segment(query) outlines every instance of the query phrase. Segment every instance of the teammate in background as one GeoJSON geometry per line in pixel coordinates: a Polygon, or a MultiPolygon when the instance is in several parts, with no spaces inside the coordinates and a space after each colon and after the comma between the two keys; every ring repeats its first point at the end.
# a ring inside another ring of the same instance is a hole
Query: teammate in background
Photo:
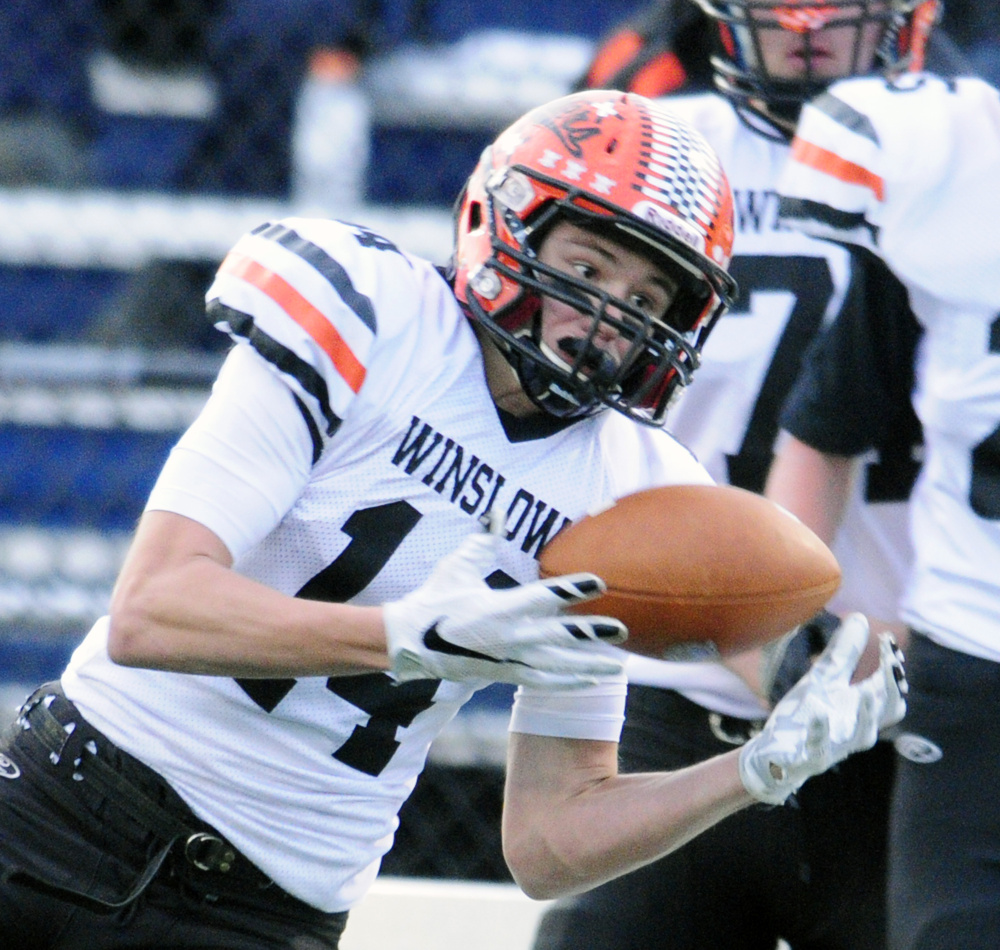
{"type": "Polygon", "coordinates": [[[827,652],[750,744],[683,772],[617,776],[617,745],[626,688],[619,661],[594,641],[621,639],[622,625],[610,618],[563,617],[559,609],[600,591],[591,574],[538,581],[536,552],[564,521],[648,484],[709,481],[704,469],[660,427],[669,402],[695,369],[702,344],[730,298],[731,194],[717,158],[696,131],[639,96],[594,91],[558,100],[521,118],[484,153],[457,207],[455,252],[449,278],[360,226],[293,218],[260,226],[232,248],[208,294],[208,312],[235,342],[203,413],[174,449],[157,481],[113,595],[111,613],[92,628],[61,678],[31,696],[3,742],[0,764],[0,925],[10,940],[32,948],[149,946],[336,947],[349,910],[371,883],[434,736],[476,689],[496,679],[520,684],[512,715],[504,822],[504,851],[517,882],[535,898],[578,892],[661,856],[753,801],[781,803],[811,775],[874,743],[878,729],[904,712],[901,660],[887,637],[880,670],[859,685],[848,683],[867,632],[863,619],[843,624],[827,652]]]}
{"type": "MultiPolygon", "coordinates": [[[[905,288],[898,282],[881,286],[867,307],[849,308],[819,335],[805,355],[803,366],[782,411],[775,460],[769,471],[765,493],[797,516],[826,540],[842,535],[845,513],[861,479],[867,497],[882,498],[902,485],[911,486],[919,473],[922,436],[920,424],[912,407],[916,354],[922,331],[908,303],[905,288]],[[836,410],[825,403],[827,388],[836,389],[839,398],[836,410]],[[897,448],[886,453],[885,446],[897,448]]],[[[886,567],[905,579],[912,557],[899,566],[884,552],[886,567]]],[[[908,628],[898,621],[892,632],[905,648],[908,628]]],[[[855,247],[853,254],[868,257],[868,252],[855,247]]]]}
{"type": "MultiPolygon", "coordinates": [[[[904,284],[923,333],[917,351],[913,401],[924,430],[925,455],[911,503],[914,564],[903,598],[902,617],[911,629],[907,658],[912,687],[904,731],[895,741],[899,756],[892,808],[889,860],[889,943],[891,950],[986,950],[1000,945],[1000,837],[995,798],[1000,759],[996,727],[1000,714],[1000,238],[1000,93],[976,79],[947,82],[925,75],[886,82],[859,80],[838,84],[804,111],[787,173],[781,180],[781,220],[790,226],[857,246],[882,258],[904,284]]],[[[803,434],[815,450],[853,451],[859,419],[845,419],[841,381],[856,372],[850,342],[828,348],[825,372],[803,378],[803,392],[790,404],[817,414],[803,434]]],[[[843,457],[810,455],[801,441],[777,459],[773,480],[790,497],[811,499],[812,491],[799,477],[818,461],[837,473],[843,457]]],[[[884,372],[913,373],[913,362],[904,345],[884,372]]]]}
{"type": "MultiPolygon", "coordinates": [[[[837,317],[857,313],[862,320],[873,305],[908,312],[905,291],[880,262],[778,227],[775,189],[801,105],[839,75],[920,68],[934,12],[934,3],[832,3],[817,7],[764,2],[698,3],[675,0],[634,21],[599,52],[587,76],[591,82],[639,82],[648,91],[682,81],[689,95],[671,95],[662,105],[703,132],[721,157],[734,191],[736,233],[732,269],[742,292],[706,347],[697,378],[681,403],[668,414],[668,428],[692,450],[716,479],[762,492],[778,430],[778,414],[812,340],[837,317]],[[714,73],[717,92],[702,92],[705,72],[714,73]]],[[[541,921],[534,950],[585,950],[592,947],[770,950],[781,937],[796,947],[878,950],[885,947],[885,852],[894,755],[888,742],[807,784],[797,796],[797,809],[749,810],[725,821],[677,853],[589,893],[554,904],[541,921]]],[[[747,742],[767,716],[769,705],[739,675],[715,661],[664,662],[628,657],[629,696],[619,757],[624,771],[685,767],[747,742]]],[[[844,569],[844,584],[830,607],[838,613],[856,609],[884,621],[894,620],[910,557],[905,505],[916,472],[912,452],[921,435],[903,386],[880,411],[895,421],[857,482],[834,547],[844,569]]],[[[769,657],[761,692],[773,703],[804,672],[835,626],[835,617],[823,615],[769,657]]],[[[960,59],[944,38],[934,36],[943,63],[957,65],[960,59]]],[[[750,655],[739,670],[758,685],[757,655],[750,655]]]]}
{"type": "Polygon", "coordinates": [[[577,89],[598,88],[625,89],[654,99],[683,89],[686,93],[714,89],[714,74],[711,61],[715,48],[710,22],[699,6],[689,0],[656,0],[617,27],[599,45],[586,71],[577,84],[577,89]]]}

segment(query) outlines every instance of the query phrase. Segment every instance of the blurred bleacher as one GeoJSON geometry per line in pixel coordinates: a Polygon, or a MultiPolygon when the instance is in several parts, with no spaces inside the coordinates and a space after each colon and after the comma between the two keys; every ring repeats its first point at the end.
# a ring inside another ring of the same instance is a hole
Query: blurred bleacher
{"type": "MultiPolygon", "coordinates": [[[[225,340],[201,320],[200,299],[218,262],[240,234],[271,218],[300,211],[280,187],[197,177],[198,143],[217,118],[226,94],[189,31],[199,15],[222,8],[224,0],[6,0],[0,7],[0,434],[0,716],[8,714],[34,684],[58,675],[76,644],[106,608],[112,584],[148,491],[170,447],[201,408],[220,361],[225,340]],[[109,11],[117,12],[117,33],[107,26],[109,11]],[[175,21],[177,35],[161,35],[175,21]]],[[[585,65],[596,40],[634,8],[627,0],[513,0],[501,6],[484,0],[387,0],[361,7],[379,12],[378,31],[359,80],[371,106],[371,158],[362,205],[349,216],[437,263],[445,261],[451,248],[451,202],[485,144],[524,110],[566,92],[585,65]]],[[[433,749],[431,764],[404,813],[397,846],[386,860],[386,873],[506,880],[498,843],[508,687],[487,690],[461,714],[433,749]],[[442,855],[441,834],[454,845],[442,855]]],[[[254,154],[253,109],[225,134],[245,138],[245,169],[259,169],[268,156],[254,154]]],[[[263,116],[274,77],[264,71],[257,94],[263,116]]],[[[242,74],[254,78],[256,47],[249,43],[242,74]]]]}

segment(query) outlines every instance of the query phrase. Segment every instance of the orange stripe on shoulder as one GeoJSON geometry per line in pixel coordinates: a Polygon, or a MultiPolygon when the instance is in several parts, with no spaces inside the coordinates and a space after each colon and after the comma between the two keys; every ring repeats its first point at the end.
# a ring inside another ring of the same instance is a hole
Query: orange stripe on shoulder
{"type": "Polygon", "coordinates": [[[231,252],[222,263],[219,270],[252,284],[273,300],[314,339],[329,357],[340,375],[351,389],[357,393],[365,379],[366,371],[342,337],[324,315],[282,277],[252,259],[241,254],[231,252]]]}
{"type": "Polygon", "coordinates": [[[848,184],[861,185],[871,190],[879,201],[884,200],[884,179],[859,165],[850,162],[831,152],[805,140],[796,138],[792,150],[792,158],[802,164],[815,169],[848,184]]]}

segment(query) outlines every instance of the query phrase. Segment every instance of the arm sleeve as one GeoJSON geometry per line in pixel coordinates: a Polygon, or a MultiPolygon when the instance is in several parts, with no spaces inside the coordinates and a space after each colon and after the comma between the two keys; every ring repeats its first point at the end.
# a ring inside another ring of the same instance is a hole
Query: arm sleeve
{"type": "Polygon", "coordinates": [[[618,677],[609,677],[597,685],[579,689],[557,690],[521,686],[516,690],[509,731],[547,736],[619,742],[623,721],[627,685],[625,674],[618,677]]]}
{"type": "Polygon", "coordinates": [[[239,345],[230,352],[202,412],[172,450],[149,497],[145,510],[163,510],[181,514],[210,528],[225,544],[235,560],[268,535],[293,504],[310,476],[313,446],[306,420],[290,389],[249,346],[239,345]]]}

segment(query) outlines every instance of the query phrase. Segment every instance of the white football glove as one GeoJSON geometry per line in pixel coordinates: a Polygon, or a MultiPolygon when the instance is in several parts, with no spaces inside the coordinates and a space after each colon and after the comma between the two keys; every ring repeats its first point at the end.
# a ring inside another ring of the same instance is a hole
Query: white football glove
{"type": "Polygon", "coordinates": [[[424,678],[459,680],[487,680],[529,685],[575,686],[595,682],[597,678],[622,673],[622,661],[592,647],[597,642],[616,644],[625,640],[628,632],[622,622],[608,617],[558,616],[562,608],[598,596],[605,588],[597,576],[582,573],[547,579],[509,589],[492,590],[482,578],[494,560],[498,528],[492,532],[468,536],[455,551],[441,559],[424,585],[399,600],[383,606],[387,645],[393,672],[400,681],[424,678]]]}
{"type": "Polygon", "coordinates": [[[776,705],[760,734],[744,744],[739,759],[739,773],[744,786],[756,799],[769,804],[781,804],[809,778],[824,771],[851,754],[874,746],[880,730],[899,723],[906,711],[905,696],[908,688],[903,670],[903,657],[890,634],[879,635],[880,666],[871,676],[853,686],[850,680],[868,639],[868,622],[862,614],[852,614],[843,621],[814,665],[776,705]]]}

